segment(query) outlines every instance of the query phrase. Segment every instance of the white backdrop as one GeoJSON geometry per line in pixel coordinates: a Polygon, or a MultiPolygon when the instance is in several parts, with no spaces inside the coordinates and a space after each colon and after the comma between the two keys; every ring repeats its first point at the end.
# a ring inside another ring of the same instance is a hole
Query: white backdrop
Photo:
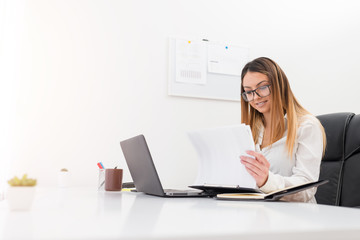
{"type": "Polygon", "coordinates": [[[360,71],[360,16],[358,12],[360,1],[300,1],[260,0],[236,1],[152,0],[136,1],[116,0],[112,1],[16,0],[0,0],[1,112],[1,141],[2,181],[10,176],[26,173],[38,179],[39,185],[46,186],[56,185],[58,171],[62,168],[68,168],[71,173],[74,186],[97,186],[97,162],[102,161],[106,167],[120,167],[125,169],[125,181],[131,180],[119,146],[120,140],[142,133],[147,139],[163,185],[177,187],[189,185],[194,181],[197,169],[196,155],[186,135],[188,130],[231,124],[240,123],[240,103],[168,96],[168,36],[177,36],[211,39],[249,46],[251,59],[261,56],[267,56],[278,62],[285,72],[298,99],[310,111],[316,115],[344,111],[360,113],[359,89],[360,71]]]}

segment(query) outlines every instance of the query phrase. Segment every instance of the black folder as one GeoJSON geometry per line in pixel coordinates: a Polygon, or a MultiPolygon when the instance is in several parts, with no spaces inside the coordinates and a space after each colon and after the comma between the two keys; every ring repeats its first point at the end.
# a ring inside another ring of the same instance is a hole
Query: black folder
{"type": "Polygon", "coordinates": [[[311,188],[320,186],[329,182],[329,180],[318,180],[320,181],[306,183],[304,184],[293,186],[282,189],[266,194],[262,192],[258,189],[250,188],[245,188],[237,186],[232,186],[210,185],[193,185],[188,187],[202,190],[211,196],[217,196],[217,199],[230,200],[273,200],[271,201],[277,200],[284,196],[292,194],[311,188]]]}

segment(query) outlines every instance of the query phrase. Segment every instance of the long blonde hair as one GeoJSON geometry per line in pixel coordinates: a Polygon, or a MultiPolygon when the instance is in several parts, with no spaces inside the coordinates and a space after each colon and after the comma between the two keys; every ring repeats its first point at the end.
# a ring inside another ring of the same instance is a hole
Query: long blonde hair
{"type": "MultiPolygon", "coordinates": [[[[270,113],[271,120],[270,131],[270,145],[282,138],[286,130],[284,115],[287,114],[287,127],[288,131],[287,134],[286,145],[289,156],[292,156],[297,135],[297,129],[299,125],[299,120],[302,116],[310,114],[306,109],[301,106],[295,97],[290,87],[287,77],[277,63],[270,59],[265,57],[260,57],[246,64],[242,70],[241,79],[241,93],[244,93],[243,80],[247,72],[256,72],[261,73],[267,76],[271,84],[271,99],[272,103],[270,113]]],[[[263,114],[254,109],[250,104],[243,99],[241,99],[241,122],[250,125],[255,143],[258,142],[260,130],[264,123],[264,119],[263,114]]],[[[324,129],[320,123],[323,135],[323,155],[326,145],[326,138],[324,129]]]]}

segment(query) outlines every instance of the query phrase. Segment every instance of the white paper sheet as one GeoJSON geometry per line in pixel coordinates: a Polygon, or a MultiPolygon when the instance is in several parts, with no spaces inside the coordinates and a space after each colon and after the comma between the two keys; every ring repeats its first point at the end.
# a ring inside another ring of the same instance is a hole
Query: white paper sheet
{"type": "Polygon", "coordinates": [[[245,151],[250,150],[256,150],[252,136],[250,127],[246,125],[242,124],[241,125],[229,126],[203,130],[195,131],[188,133],[189,137],[195,148],[198,154],[199,160],[199,170],[195,185],[202,185],[207,184],[228,186],[226,185],[238,185],[241,187],[252,188],[256,188],[256,183],[254,179],[246,170],[244,166],[240,161],[240,155],[247,155],[245,151]]]}
{"type": "Polygon", "coordinates": [[[217,44],[212,44],[208,43],[208,71],[212,73],[224,74],[240,76],[243,66],[247,63],[248,59],[248,49],[246,48],[231,45],[217,44]]]}
{"type": "Polygon", "coordinates": [[[202,41],[192,41],[181,39],[176,39],[176,77],[175,81],[177,82],[193,84],[206,84],[206,80],[207,50],[206,44],[202,41]]]}

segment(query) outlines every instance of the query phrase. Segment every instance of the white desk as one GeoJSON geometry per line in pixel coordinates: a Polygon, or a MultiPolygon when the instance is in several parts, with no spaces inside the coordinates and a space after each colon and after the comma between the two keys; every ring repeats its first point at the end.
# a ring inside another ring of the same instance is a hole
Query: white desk
{"type": "Polygon", "coordinates": [[[225,240],[229,239],[254,240],[258,239],[267,240],[325,239],[329,240],[360,239],[360,209],[347,208],[299,203],[273,202],[253,202],[223,201],[206,198],[181,198],[173,199],[150,196],[141,193],[119,192],[98,192],[94,189],[73,189],[37,189],[37,194],[31,211],[25,212],[9,212],[6,201],[0,201],[0,239],[115,239],[206,239],[211,240],[216,239],[225,240]]]}

